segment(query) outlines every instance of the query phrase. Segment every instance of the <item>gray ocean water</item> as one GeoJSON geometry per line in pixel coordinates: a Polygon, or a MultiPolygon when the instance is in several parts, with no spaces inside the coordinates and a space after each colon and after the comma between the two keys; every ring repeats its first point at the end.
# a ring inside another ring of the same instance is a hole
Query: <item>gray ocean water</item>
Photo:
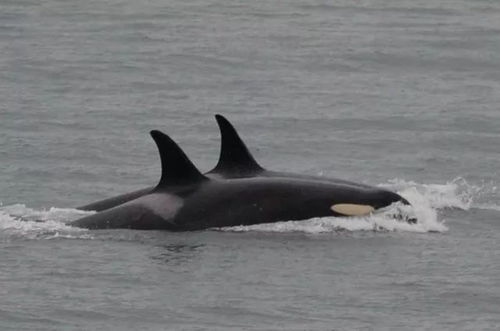
{"type": "Polygon", "coordinates": [[[413,1],[264,1],[0,0],[0,330],[498,330],[500,323],[500,199],[499,186],[500,138],[500,2],[493,0],[413,1]],[[215,166],[219,151],[219,135],[213,114],[222,113],[232,121],[260,163],[268,169],[337,177],[394,189],[413,203],[420,222],[413,226],[380,216],[355,219],[322,219],[184,233],[149,231],[90,231],[71,228],[64,223],[86,214],[73,207],[154,184],[160,175],[159,158],[148,131],[161,129],[176,139],[203,172],[215,166]]]}

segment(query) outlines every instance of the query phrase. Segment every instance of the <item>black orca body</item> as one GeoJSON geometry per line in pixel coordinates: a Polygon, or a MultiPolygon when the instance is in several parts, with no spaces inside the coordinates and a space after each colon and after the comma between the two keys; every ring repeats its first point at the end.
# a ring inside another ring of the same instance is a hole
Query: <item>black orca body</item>
{"type": "Polygon", "coordinates": [[[383,189],[322,181],[281,177],[258,177],[227,179],[212,179],[200,173],[174,141],[159,131],[152,131],[151,134],[159,149],[162,166],[162,176],[159,183],[150,193],[117,206],[72,222],[71,225],[92,229],[102,229],[125,228],[131,229],[180,231],[201,230],[206,228],[256,224],[292,220],[303,220],[315,217],[336,216],[355,216],[366,215],[378,209],[386,207],[396,202],[408,203],[404,199],[395,193],[383,189]]]}
{"type": "Polygon", "coordinates": [[[88,211],[96,211],[98,212],[106,210],[122,204],[148,194],[152,192],[155,186],[151,186],[146,188],[120,195],[102,200],[76,208],[76,209],[88,211]]]}
{"type": "MultiPolygon", "coordinates": [[[[373,188],[369,186],[339,179],[282,172],[270,171],[265,169],[259,165],[250,152],[231,123],[227,119],[220,115],[215,115],[221,134],[221,147],[219,160],[215,168],[204,175],[213,179],[229,179],[240,178],[263,177],[315,180],[323,182],[342,184],[359,187],[373,188]]],[[[153,192],[156,186],[151,186],[146,188],[102,200],[79,207],[76,209],[94,211],[102,211],[111,208],[153,192]]]]}

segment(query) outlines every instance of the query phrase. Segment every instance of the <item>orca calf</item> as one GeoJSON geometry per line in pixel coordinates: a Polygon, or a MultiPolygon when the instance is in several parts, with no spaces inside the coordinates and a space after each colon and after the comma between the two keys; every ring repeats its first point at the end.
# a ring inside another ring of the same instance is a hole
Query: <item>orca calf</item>
{"type": "Polygon", "coordinates": [[[323,181],[281,177],[257,177],[226,179],[214,179],[204,175],[198,170],[174,141],[159,131],[151,131],[151,135],[156,143],[160,154],[162,173],[159,183],[150,193],[103,211],[72,222],[71,225],[90,229],[115,229],[120,228],[150,230],[190,231],[218,227],[264,223],[293,220],[303,220],[315,217],[338,216],[359,216],[366,215],[397,202],[408,203],[397,194],[383,189],[323,181]]]}
{"type": "MultiPolygon", "coordinates": [[[[210,178],[228,179],[233,178],[266,177],[279,177],[295,179],[304,179],[343,184],[359,187],[363,187],[370,188],[370,186],[339,179],[316,176],[303,175],[299,174],[283,172],[269,171],[260,166],[248,149],[246,145],[242,140],[232,124],[222,115],[215,115],[220,130],[221,138],[221,146],[219,159],[216,167],[204,175],[210,178]]],[[[78,207],[76,209],[94,211],[102,211],[111,208],[153,192],[155,186],[151,186],[146,188],[102,200],[78,207]]]]}

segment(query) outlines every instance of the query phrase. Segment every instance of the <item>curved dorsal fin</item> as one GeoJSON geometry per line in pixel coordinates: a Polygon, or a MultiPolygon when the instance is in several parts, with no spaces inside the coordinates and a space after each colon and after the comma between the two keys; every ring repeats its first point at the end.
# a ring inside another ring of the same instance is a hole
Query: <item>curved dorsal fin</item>
{"type": "Polygon", "coordinates": [[[183,151],[170,137],[158,130],[153,130],[150,133],[156,144],[160,155],[162,171],[161,178],[155,189],[160,189],[166,186],[184,185],[197,183],[208,179],[196,168],[183,151]]]}
{"type": "Polygon", "coordinates": [[[259,172],[264,170],[255,160],[233,126],[226,118],[218,114],[215,117],[220,129],[221,137],[221,147],[219,160],[215,168],[209,172],[214,172],[223,174],[228,173],[234,173],[243,174],[259,172]]]}

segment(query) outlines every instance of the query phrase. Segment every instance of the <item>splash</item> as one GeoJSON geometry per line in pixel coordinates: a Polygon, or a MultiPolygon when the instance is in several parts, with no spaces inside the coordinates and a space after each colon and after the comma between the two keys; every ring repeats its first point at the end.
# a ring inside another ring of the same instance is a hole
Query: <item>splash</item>
{"type": "Polygon", "coordinates": [[[71,209],[51,208],[48,210],[37,210],[29,208],[22,204],[16,204],[14,205],[4,206],[0,207],[0,235],[3,240],[9,240],[17,238],[30,239],[46,239],[65,238],[88,239],[92,238],[87,230],[71,227],[64,223],[94,213],[71,209]]]}
{"type": "Polygon", "coordinates": [[[474,199],[478,197],[479,193],[483,190],[483,186],[479,186],[470,184],[462,177],[457,178],[444,184],[420,184],[413,181],[406,181],[399,179],[390,180],[389,183],[378,185],[396,191],[405,197],[407,196],[411,199],[415,199],[417,203],[428,203],[429,207],[433,209],[451,209],[470,210],[474,199]]]}
{"type": "Polygon", "coordinates": [[[438,215],[439,210],[451,209],[470,210],[474,199],[482,193],[483,187],[469,184],[462,178],[457,178],[444,184],[424,184],[398,179],[394,179],[378,186],[395,191],[409,201],[412,206],[406,206],[399,204],[394,204],[385,209],[366,217],[341,217],[315,218],[304,221],[293,221],[244,226],[227,227],[219,230],[241,232],[252,231],[275,232],[300,232],[313,234],[343,231],[370,231],[381,232],[394,231],[424,233],[431,232],[444,232],[448,230],[444,220],[439,220],[438,215]],[[400,220],[415,217],[418,221],[415,225],[400,220]]]}
{"type": "Polygon", "coordinates": [[[398,231],[424,233],[429,232],[446,232],[448,229],[443,222],[437,221],[437,212],[428,212],[424,209],[412,210],[404,210],[405,207],[410,209],[413,207],[401,206],[389,206],[385,211],[364,217],[337,217],[315,218],[304,221],[293,221],[261,224],[257,225],[228,227],[219,230],[226,231],[243,232],[252,231],[275,232],[300,232],[314,234],[333,232],[352,231],[370,231],[379,232],[398,231]],[[419,221],[415,224],[411,224],[400,219],[402,214],[404,218],[411,218],[414,214],[419,221]]]}
{"type": "Polygon", "coordinates": [[[475,196],[474,202],[472,206],[474,208],[485,210],[496,211],[494,212],[500,211],[500,206],[498,203],[499,199],[498,192],[498,188],[495,182],[487,182],[482,185],[478,192],[477,199],[475,196]]]}

